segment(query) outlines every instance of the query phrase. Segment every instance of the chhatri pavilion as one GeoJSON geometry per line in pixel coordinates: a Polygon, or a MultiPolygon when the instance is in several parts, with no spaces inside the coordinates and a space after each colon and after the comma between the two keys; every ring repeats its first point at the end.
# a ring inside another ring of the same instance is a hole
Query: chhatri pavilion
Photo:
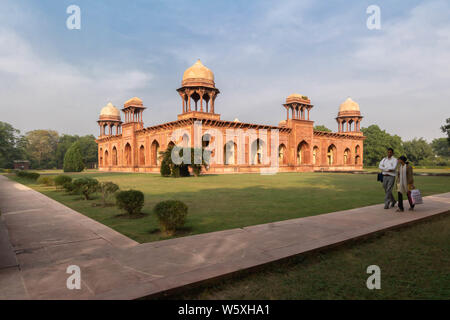
{"type": "Polygon", "coordinates": [[[179,145],[195,147],[195,135],[199,134],[202,147],[214,146],[215,161],[210,164],[207,173],[228,173],[261,172],[259,169],[276,165],[281,172],[326,171],[347,171],[362,170],[363,156],[363,142],[365,138],[360,130],[361,115],[358,103],[349,98],[340,105],[336,119],[338,126],[338,132],[329,132],[314,130],[314,121],[310,120],[310,112],[314,106],[306,95],[290,94],[282,105],[286,110],[286,119],[279,122],[278,126],[223,120],[216,111],[215,102],[220,93],[214,82],[214,73],[199,60],[184,72],[181,84],[177,91],[181,98],[181,111],[176,120],[149,127],[144,127],[142,114],[146,108],[141,99],[134,97],[125,102],[122,109],[123,115],[112,103],[108,103],[101,111],[98,121],[100,128],[100,135],[97,140],[99,160],[99,169],[103,171],[144,172],[160,172],[160,151],[164,151],[169,145],[179,145]],[[228,132],[239,132],[242,136],[234,135],[229,136],[228,132]],[[180,138],[174,132],[185,132],[180,138]],[[209,133],[216,132],[217,136],[209,133]]]}

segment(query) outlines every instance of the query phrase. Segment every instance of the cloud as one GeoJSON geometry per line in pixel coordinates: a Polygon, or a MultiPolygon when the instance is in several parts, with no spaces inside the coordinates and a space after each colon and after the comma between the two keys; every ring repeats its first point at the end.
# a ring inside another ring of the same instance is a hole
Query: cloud
{"type": "Polygon", "coordinates": [[[95,69],[87,69],[65,61],[59,62],[51,61],[36,53],[27,41],[12,30],[1,28],[0,33],[0,81],[7,84],[0,89],[3,98],[1,110],[3,122],[9,120],[20,128],[32,129],[37,128],[52,128],[65,132],[69,130],[79,132],[91,132],[95,125],[95,121],[102,106],[110,100],[117,104],[121,103],[134,94],[136,90],[141,89],[148,85],[152,78],[151,74],[136,70],[121,70],[117,68],[111,69],[102,66],[100,60],[95,69]],[[75,126],[79,130],[74,130],[75,126]]]}

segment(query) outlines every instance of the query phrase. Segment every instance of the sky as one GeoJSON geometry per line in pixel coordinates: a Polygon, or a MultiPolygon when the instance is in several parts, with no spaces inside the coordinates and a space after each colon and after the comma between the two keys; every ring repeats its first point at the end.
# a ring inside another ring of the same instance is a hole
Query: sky
{"type": "Polygon", "coordinates": [[[2,0],[0,15],[0,121],[8,122],[23,133],[36,129],[51,129],[63,134],[99,134],[96,121],[102,107],[111,102],[120,109],[130,97],[140,97],[147,108],[144,114],[144,126],[150,126],[174,120],[182,110],[181,99],[176,91],[181,85],[182,73],[198,59],[214,72],[216,85],[221,92],[215,103],[215,109],[222,119],[273,125],[286,118],[286,113],[282,105],[291,93],[305,94],[312,100],[311,121],[337,131],[336,116],[340,105],[348,96],[358,102],[363,116],[362,127],[376,124],[390,133],[399,135],[405,140],[423,136],[427,141],[444,136],[439,128],[450,115],[450,2],[446,0],[417,1],[339,0],[330,1],[294,0],[233,0],[157,1],[81,0],[61,1],[2,0]],[[73,4],[81,8],[81,27],[78,31],[66,28],[67,7],[73,4]],[[366,10],[369,5],[380,6],[380,30],[369,30],[366,23],[369,15],[366,10]]]}

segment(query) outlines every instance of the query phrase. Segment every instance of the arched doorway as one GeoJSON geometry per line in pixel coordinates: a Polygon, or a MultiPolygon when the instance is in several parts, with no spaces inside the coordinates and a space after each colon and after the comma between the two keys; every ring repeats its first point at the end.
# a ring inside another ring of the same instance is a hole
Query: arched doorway
{"type": "Polygon", "coordinates": [[[155,140],[154,140],[151,145],[151,162],[153,166],[159,165],[160,164],[159,153],[159,143],[155,140]]]}
{"type": "Polygon", "coordinates": [[[124,151],[125,165],[127,166],[131,166],[132,162],[132,151],[131,147],[129,143],[128,142],[125,146],[124,151]]]}
{"type": "Polygon", "coordinates": [[[145,148],[142,144],[139,149],[139,165],[141,166],[145,166],[145,148]]]}
{"type": "Polygon", "coordinates": [[[319,148],[316,146],[314,146],[313,149],[313,164],[316,165],[320,165],[319,148]]]}
{"type": "Polygon", "coordinates": [[[99,155],[99,165],[102,166],[103,166],[103,150],[104,149],[100,148],[99,155]]]}
{"type": "Polygon", "coordinates": [[[336,161],[336,148],[334,144],[332,144],[328,147],[327,151],[327,155],[328,165],[334,165],[336,161]]]}
{"type": "Polygon", "coordinates": [[[279,164],[286,164],[287,160],[286,153],[286,148],[284,144],[280,144],[279,148],[278,149],[278,158],[279,164]]]}
{"type": "Polygon", "coordinates": [[[104,160],[105,166],[108,166],[109,165],[109,161],[108,160],[109,154],[107,150],[105,150],[104,156],[104,160]]]}
{"type": "Polygon", "coordinates": [[[232,165],[237,164],[237,145],[232,141],[228,141],[224,146],[224,154],[223,152],[224,158],[224,164],[227,165],[232,165]]]}
{"type": "Polygon", "coordinates": [[[347,147],[344,151],[344,164],[351,164],[351,158],[350,149],[348,148],[347,147]]]}
{"type": "Polygon", "coordinates": [[[299,165],[304,164],[308,164],[309,160],[308,158],[309,152],[309,144],[304,141],[303,141],[299,143],[297,149],[297,164],[299,165]]]}
{"type": "Polygon", "coordinates": [[[113,166],[117,166],[118,164],[117,154],[117,150],[115,146],[114,146],[112,150],[112,164],[113,166]]]}
{"type": "Polygon", "coordinates": [[[254,140],[251,145],[251,158],[252,164],[263,164],[264,160],[264,154],[265,146],[264,142],[260,139],[259,138],[255,140],[254,140]]]}

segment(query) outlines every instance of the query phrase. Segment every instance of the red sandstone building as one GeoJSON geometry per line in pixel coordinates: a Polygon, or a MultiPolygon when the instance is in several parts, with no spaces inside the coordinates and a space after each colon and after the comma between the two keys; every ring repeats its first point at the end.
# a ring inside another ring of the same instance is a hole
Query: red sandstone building
{"type": "Polygon", "coordinates": [[[195,146],[195,135],[200,135],[199,141],[205,147],[214,145],[215,161],[209,166],[208,173],[260,172],[261,168],[276,166],[273,150],[278,158],[278,172],[311,171],[350,171],[362,169],[363,145],[364,136],[360,130],[361,115],[358,104],[349,98],[341,104],[336,119],[338,126],[338,132],[324,132],[313,129],[314,121],[310,120],[310,112],[313,106],[307,96],[296,94],[288,96],[283,106],[286,110],[286,120],[281,121],[278,126],[265,125],[222,120],[215,107],[215,101],[220,92],[215,86],[214,73],[198,61],[184,72],[181,87],[177,90],[182,100],[182,111],[177,120],[145,128],[141,117],[145,109],[141,99],[135,97],[125,102],[123,107],[124,121],[122,122],[120,111],[110,103],[103,108],[99,117],[100,135],[98,139],[99,169],[103,171],[148,172],[159,172],[159,152],[164,150],[171,144],[195,146]],[[237,132],[243,133],[241,138],[226,133],[237,132]],[[174,132],[185,132],[181,138],[174,137],[174,132]],[[211,135],[212,130],[220,135],[211,135]],[[200,132],[195,132],[200,124],[200,132]]]}

